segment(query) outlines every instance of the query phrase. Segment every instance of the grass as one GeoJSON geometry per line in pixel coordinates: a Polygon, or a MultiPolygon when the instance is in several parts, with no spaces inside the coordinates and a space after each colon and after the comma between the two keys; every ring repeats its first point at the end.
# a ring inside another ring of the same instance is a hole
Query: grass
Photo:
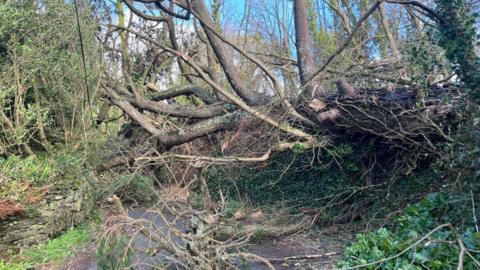
{"type": "Polygon", "coordinates": [[[62,261],[66,258],[72,255],[74,250],[79,246],[81,246],[87,242],[90,238],[90,232],[83,226],[71,229],[61,236],[50,241],[43,246],[38,247],[27,251],[22,256],[28,261],[34,264],[57,263],[62,261]]]}
{"type": "Polygon", "coordinates": [[[0,260],[0,270],[23,270],[36,267],[43,265],[59,265],[74,254],[75,250],[83,247],[91,240],[96,228],[100,225],[101,218],[98,214],[94,214],[90,222],[71,229],[60,236],[44,244],[30,248],[24,251],[19,255],[13,258],[8,261],[0,260]]]}

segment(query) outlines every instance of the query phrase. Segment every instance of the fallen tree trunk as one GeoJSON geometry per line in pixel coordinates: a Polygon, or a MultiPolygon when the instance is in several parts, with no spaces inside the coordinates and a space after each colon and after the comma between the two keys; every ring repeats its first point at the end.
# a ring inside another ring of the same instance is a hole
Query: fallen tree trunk
{"type": "Polygon", "coordinates": [[[435,86],[423,94],[419,89],[403,88],[398,88],[392,91],[385,89],[362,89],[352,92],[352,88],[346,93],[340,91],[320,99],[316,98],[308,104],[311,109],[320,108],[315,113],[316,120],[320,127],[331,135],[344,136],[371,136],[380,138],[392,145],[398,144],[404,147],[410,145],[429,151],[436,149],[434,144],[439,141],[449,141],[448,126],[456,123],[456,111],[465,104],[465,97],[458,87],[447,87],[435,86]],[[318,108],[318,104],[323,105],[318,108]]]}
{"type": "MultiPolygon", "coordinates": [[[[427,156],[437,151],[437,143],[450,141],[448,130],[457,123],[456,112],[463,107],[466,101],[465,96],[459,88],[454,86],[446,87],[434,86],[424,94],[418,89],[407,88],[387,89],[355,89],[343,80],[337,83],[338,91],[326,96],[316,96],[298,103],[297,111],[314,122],[316,127],[297,127],[317,138],[326,136],[330,141],[368,141],[375,146],[376,151],[398,151],[405,155],[409,153],[427,156]]],[[[226,133],[235,128],[243,120],[259,127],[266,124],[258,121],[250,114],[231,104],[219,105],[207,105],[203,107],[185,106],[181,108],[188,108],[187,118],[179,118],[183,113],[170,114],[170,109],[177,106],[148,100],[149,106],[144,106],[146,98],[141,97],[142,102],[138,102],[138,98],[129,95],[123,99],[127,90],[113,90],[107,87],[105,91],[111,91],[105,95],[111,103],[118,106],[138,124],[154,137],[158,152],[163,153],[174,147],[204,136],[212,138],[213,134],[226,133]],[[144,115],[140,110],[147,110],[154,114],[175,116],[170,120],[182,127],[177,129],[164,129],[144,115]],[[213,112],[209,119],[203,112],[213,112]],[[200,117],[191,115],[198,109],[200,117]],[[162,111],[167,107],[169,111],[162,111]]],[[[264,142],[258,147],[260,151],[280,151],[294,147],[298,142],[304,148],[318,147],[319,145],[305,143],[284,135],[279,130],[279,139],[290,147],[278,147],[279,141],[264,142]],[[266,144],[268,149],[262,149],[266,144]]],[[[276,105],[263,105],[252,108],[259,111],[270,111],[269,118],[282,119],[282,110],[276,105]]],[[[268,135],[263,138],[251,138],[251,140],[265,140],[268,135]]],[[[287,122],[292,119],[284,118],[287,122]]]]}

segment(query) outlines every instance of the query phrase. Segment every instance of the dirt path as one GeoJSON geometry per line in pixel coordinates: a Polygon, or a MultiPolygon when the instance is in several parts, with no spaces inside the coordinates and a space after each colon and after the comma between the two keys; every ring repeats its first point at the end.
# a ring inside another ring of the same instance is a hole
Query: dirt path
{"type": "MultiPolygon", "coordinates": [[[[324,242],[317,242],[312,240],[309,234],[303,234],[292,237],[287,237],[267,240],[251,246],[249,250],[252,253],[268,259],[274,266],[277,270],[298,269],[336,269],[335,264],[341,254],[340,253],[341,249],[340,244],[332,243],[331,240],[324,242]]],[[[261,264],[256,264],[253,269],[258,270],[268,269],[269,268],[261,264]]]]}

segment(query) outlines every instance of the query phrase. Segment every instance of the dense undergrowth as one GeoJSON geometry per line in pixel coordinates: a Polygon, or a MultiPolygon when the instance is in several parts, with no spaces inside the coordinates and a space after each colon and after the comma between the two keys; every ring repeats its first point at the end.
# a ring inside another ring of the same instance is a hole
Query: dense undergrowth
{"type": "Polygon", "coordinates": [[[4,158],[0,157],[0,200],[6,200],[27,205],[34,204],[42,199],[42,196],[50,192],[59,192],[79,186],[86,181],[92,184],[96,181],[95,170],[96,162],[98,162],[93,150],[104,142],[106,136],[94,136],[84,135],[89,137],[87,141],[84,137],[79,139],[77,145],[57,145],[48,152],[41,152],[36,155],[25,157],[14,155],[4,158]]]}
{"type": "Polygon", "coordinates": [[[480,131],[478,114],[473,113],[464,125],[460,127],[453,143],[444,148],[443,156],[420,174],[422,180],[427,180],[439,182],[443,180],[444,184],[438,187],[438,191],[427,195],[420,201],[401,210],[399,215],[390,222],[386,226],[374,231],[358,235],[356,240],[345,249],[345,256],[339,265],[344,268],[355,267],[359,265],[368,265],[364,269],[480,269],[480,235],[478,217],[480,213],[477,206],[480,199],[480,185],[478,181],[480,176],[480,131]]]}
{"type": "Polygon", "coordinates": [[[443,175],[441,170],[431,168],[420,170],[411,175],[406,176],[390,181],[382,175],[373,175],[365,177],[365,170],[362,166],[359,156],[364,154],[362,146],[354,145],[342,145],[336,149],[335,161],[330,154],[321,155],[320,151],[316,152],[312,151],[297,154],[283,153],[276,156],[268,166],[262,167],[228,168],[217,166],[210,167],[205,174],[213,198],[218,199],[221,194],[231,200],[250,204],[255,207],[285,207],[294,210],[309,208],[321,209],[319,219],[323,224],[342,223],[347,223],[351,221],[360,221],[365,225],[372,222],[383,223],[386,215],[410,203],[417,201],[427,194],[438,191],[445,185],[449,185],[449,180],[443,175]]]}
{"type": "Polygon", "coordinates": [[[28,194],[29,188],[35,188],[62,189],[62,187],[71,187],[86,179],[84,165],[86,159],[85,152],[68,150],[64,148],[54,150],[46,154],[27,157],[11,156],[7,158],[0,158],[0,166],[4,181],[0,187],[0,198],[13,200],[20,203],[29,201],[28,194]]]}

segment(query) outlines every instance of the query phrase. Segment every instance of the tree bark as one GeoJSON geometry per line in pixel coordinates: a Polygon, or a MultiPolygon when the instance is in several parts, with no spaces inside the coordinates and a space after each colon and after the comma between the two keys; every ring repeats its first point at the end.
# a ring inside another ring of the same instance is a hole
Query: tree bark
{"type": "Polygon", "coordinates": [[[396,59],[399,57],[399,53],[397,44],[389,27],[387,15],[384,3],[381,3],[379,7],[380,15],[381,19],[382,27],[387,38],[392,56],[396,59]]]}
{"type": "Polygon", "coordinates": [[[41,109],[41,100],[39,91],[37,87],[33,85],[35,104],[35,109],[37,116],[37,127],[39,134],[40,141],[42,145],[43,148],[47,151],[49,150],[50,146],[45,132],[41,109]]]}
{"type": "Polygon", "coordinates": [[[193,84],[189,84],[181,86],[169,88],[170,89],[162,90],[158,89],[154,84],[148,83],[147,88],[151,89],[157,92],[152,97],[152,101],[159,101],[168,99],[183,95],[195,95],[207,104],[212,104],[219,101],[215,96],[209,94],[208,90],[193,84]]]}
{"type": "Polygon", "coordinates": [[[306,0],[294,0],[294,10],[295,32],[296,43],[297,59],[301,84],[303,85],[306,81],[311,75],[314,67],[313,57],[311,49],[312,48],[311,39],[310,35],[309,35],[307,19],[305,12],[306,10],[306,0]]]}

